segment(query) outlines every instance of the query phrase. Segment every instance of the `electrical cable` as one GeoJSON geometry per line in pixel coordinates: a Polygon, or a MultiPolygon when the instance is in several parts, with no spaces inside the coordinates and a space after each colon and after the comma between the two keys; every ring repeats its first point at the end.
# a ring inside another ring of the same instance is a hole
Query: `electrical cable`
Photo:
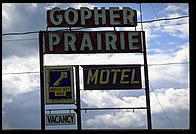
{"type": "MultiPolygon", "coordinates": [[[[158,16],[152,4],[150,4],[156,17],[158,20],[158,16]]],[[[160,27],[163,29],[164,29],[161,24],[159,20],[160,27]]]]}
{"type": "MultiPolygon", "coordinates": [[[[150,23],[154,22],[159,21],[172,20],[185,18],[190,16],[178,16],[180,17],[168,18],[158,19],[156,20],[144,21],[142,23],[150,23]]],[[[139,22],[137,23],[141,23],[142,22],[139,22]]]]}
{"type": "MultiPolygon", "coordinates": [[[[158,21],[168,20],[172,20],[184,18],[188,17],[190,16],[178,16],[180,17],[168,18],[160,19],[147,21],[139,22],[136,23],[150,23],[158,21]]],[[[2,34],[2,36],[13,35],[19,35],[28,34],[39,33],[39,31],[31,31],[33,32],[29,32],[15,33],[6,33],[2,34]]],[[[73,29],[72,30],[72,31],[77,30],[86,29],[87,28],[91,28],[91,27],[81,27],[83,28],[73,29]]],[[[57,31],[63,31],[61,30],[54,30],[57,31]]],[[[93,28],[95,27],[92,27],[92,29],[93,28]]]]}
{"type": "MultiPolygon", "coordinates": [[[[173,26],[178,25],[189,24],[187,23],[178,23],[176,24],[163,25],[159,26],[149,27],[145,27],[142,29],[146,29],[155,28],[162,27],[173,26]]],[[[2,40],[2,42],[8,42],[17,41],[30,40],[36,40],[40,38],[29,38],[27,39],[22,39],[8,40],[2,40]]],[[[14,45],[16,45],[15,43],[14,45]]],[[[140,27],[140,29],[141,29],[141,28],[140,27]]]]}
{"type": "Polygon", "coordinates": [[[28,34],[39,33],[39,31],[33,31],[31,32],[25,32],[19,33],[21,32],[17,33],[8,33],[2,34],[2,36],[11,35],[19,35],[28,34]]]}
{"type": "Polygon", "coordinates": [[[181,64],[188,64],[190,62],[182,62],[180,63],[169,63],[157,64],[148,64],[148,66],[155,66],[164,65],[168,65],[181,64]]]}
{"type": "Polygon", "coordinates": [[[12,74],[26,74],[37,73],[41,73],[39,72],[19,72],[15,73],[2,73],[3,75],[12,74]]]}
{"type": "MultiPolygon", "coordinates": [[[[190,62],[184,62],[180,63],[170,63],[156,64],[148,64],[148,66],[155,66],[168,65],[181,64],[187,64],[190,62]]],[[[34,72],[24,72],[10,73],[2,73],[3,75],[14,74],[24,74],[37,73],[41,73],[38,71],[34,72]]],[[[105,69],[110,68],[112,67],[102,67],[102,69],[105,69]]],[[[98,69],[96,68],[90,68],[93,69],[98,69]]],[[[78,69],[81,70],[85,70],[83,69],[78,69]]],[[[121,65],[122,65],[122,64],[121,63],[121,65]]]]}
{"type": "Polygon", "coordinates": [[[175,128],[174,124],[172,122],[169,118],[166,112],[160,102],[153,88],[152,87],[151,83],[149,82],[151,89],[152,89],[155,96],[157,100],[161,107],[161,108],[163,111],[166,117],[170,123],[173,129],[174,128],[175,128]]]}
{"type": "Polygon", "coordinates": [[[29,38],[27,39],[20,39],[8,40],[1,40],[4,42],[17,41],[32,40],[36,40],[40,38],[29,38]]]}

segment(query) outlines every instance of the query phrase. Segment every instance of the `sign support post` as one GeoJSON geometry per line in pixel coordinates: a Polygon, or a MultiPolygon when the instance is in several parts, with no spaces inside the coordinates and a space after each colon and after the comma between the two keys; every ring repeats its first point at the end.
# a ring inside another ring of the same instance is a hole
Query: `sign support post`
{"type": "Polygon", "coordinates": [[[79,66],[77,66],[79,65],[75,66],[75,70],[76,82],[76,102],[77,110],[76,108],[77,118],[77,124],[78,130],[81,130],[81,116],[80,101],[80,89],[79,74],[79,66]]]}
{"type": "Polygon", "coordinates": [[[147,59],[146,48],[145,36],[145,33],[144,30],[142,35],[143,37],[143,49],[144,63],[144,70],[145,84],[145,90],[146,98],[147,112],[147,118],[148,126],[148,130],[152,130],[151,115],[150,102],[149,87],[148,71],[147,59]]]}
{"type": "Polygon", "coordinates": [[[43,130],[44,132],[45,128],[45,111],[44,96],[44,72],[43,67],[44,69],[43,63],[44,65],[43,52],[43,31],[40,31],[39,34],[39,49],[40,65],[40,95],[41,99],[40,97],[41,101],[41,130],[43,130]]]}

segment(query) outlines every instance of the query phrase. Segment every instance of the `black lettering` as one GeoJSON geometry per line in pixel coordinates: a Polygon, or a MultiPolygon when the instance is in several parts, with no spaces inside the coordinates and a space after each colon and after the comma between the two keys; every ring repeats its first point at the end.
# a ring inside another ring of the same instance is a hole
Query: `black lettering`
{"type": "Polygon", "coordinates": [[[54,116],[48,116],[47,119],[48,117],[48,122],[51,123],[55,123],[55,121],[54,116]]]}
{"type": "Polygon", "coordinates": [[[60,123],[58,122],[57,121],[57,117],[59,116],[55,116],[55,123],[60,123]]]}
{"type": "Polygon", "coordinates": [[[68,122],[67,121],[67,116],[65,115],[64,114],[63,119],[64,123],[68,122]]]}
{"type": "Polygon", "coordinates": [[[59,123],[64,123],[61,121],[63,121],[61,116],[59,116],[59,123]]]}

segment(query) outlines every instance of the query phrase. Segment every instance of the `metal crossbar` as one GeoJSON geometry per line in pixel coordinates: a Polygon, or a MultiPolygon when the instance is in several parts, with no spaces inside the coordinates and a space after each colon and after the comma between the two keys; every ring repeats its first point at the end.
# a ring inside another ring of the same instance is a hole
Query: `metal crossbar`
{"type": "MultiPolygon", "coordinates": [[[[120,107],[118,108],[81,108],[78,110],[107,110],[120,109],[147,109],[147,107],[120,107]]],[[[52,111],[65,110],[76,110],[78,109],[69,108],[66,108],[62,109],[46,109],[46,111],[52,111]]]]}

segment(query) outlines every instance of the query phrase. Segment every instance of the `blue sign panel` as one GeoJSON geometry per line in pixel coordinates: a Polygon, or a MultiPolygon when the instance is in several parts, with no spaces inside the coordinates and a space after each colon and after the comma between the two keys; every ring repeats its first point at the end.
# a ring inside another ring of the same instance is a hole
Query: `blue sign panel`
{"type": "Polygon", "coordinates": [[[65,67],[59,66],[55,67],[46,67],[46,91],[47,89],[46,96],[46,104],[48,104],[53,103],[51,104],[58,103],[74,103],[73,85],[73,71],[72,67],[68,66],[63,66],[65,67]]]}

